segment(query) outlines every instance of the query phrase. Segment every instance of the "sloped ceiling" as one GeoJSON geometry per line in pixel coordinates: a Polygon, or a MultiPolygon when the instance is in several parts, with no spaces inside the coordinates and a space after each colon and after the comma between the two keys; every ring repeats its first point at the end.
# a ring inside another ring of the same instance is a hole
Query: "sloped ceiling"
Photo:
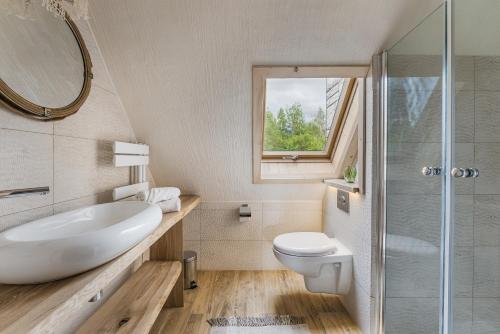
{"type": "Polygon", "coordinates": [[[372,55],[394,42],[440,4],[440,0],[141,0],[92,0],[90,8],[91,24],[113,79],[138,138],[151,145],[152,155],[151,171],[157,183],[163,185],[178,185],[186,192],[195,192],[212,201],[261,199],[270,200],[321,199],[325,185],[252,185],[251,66],[258,64],[368,64],[372,55]]]}

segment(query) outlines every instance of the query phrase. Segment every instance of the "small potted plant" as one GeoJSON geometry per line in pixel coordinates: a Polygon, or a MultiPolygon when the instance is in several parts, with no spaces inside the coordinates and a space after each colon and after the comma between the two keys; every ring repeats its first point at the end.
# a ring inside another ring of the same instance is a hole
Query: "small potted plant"
{"type": "Polygon", "coordinates": [[[348,183],[354,183],[356,179],[357,175],[357,172],[356,167],[352,166],[347,166],[344,171],[344,180],[348,183]]]}

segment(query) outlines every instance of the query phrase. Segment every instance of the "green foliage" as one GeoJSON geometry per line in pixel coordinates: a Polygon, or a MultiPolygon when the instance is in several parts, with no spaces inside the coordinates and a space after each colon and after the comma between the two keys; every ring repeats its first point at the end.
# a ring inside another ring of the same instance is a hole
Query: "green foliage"
{"type": "Polygon", "coordinates": [[[320,108],[312,121],[306,122],[304,116],[302,108],[300,104],[295,104],[288,108],[280,108],[276,118],[272,112],[267,111],[265,115],[264,142],[264,151],[323,151],[326,141],[326,119],[325,112],[320,108]]]}
{"type": "Polygon", "coordinates": [[[346,182],[350,183],[354,183],[357,175],[357,171],[356,167],[351,166],[347,166],[344,171],[344,178],[346,182]]]}

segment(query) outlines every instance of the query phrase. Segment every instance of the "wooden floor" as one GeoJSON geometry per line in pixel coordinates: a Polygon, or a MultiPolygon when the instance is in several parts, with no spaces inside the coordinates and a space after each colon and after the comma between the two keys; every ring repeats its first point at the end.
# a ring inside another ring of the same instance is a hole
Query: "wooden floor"
{"type": "Polygon", "coordinates": [[[290,271],[212,271],[208,272],[199,272],[198,281],[199,287],[185,292],[185,307],[165,310],[161,312],[151,332],[165,334],[208,334],[210,329],[206,319],[227,316],[246,316],[270,314],[287,314],[305,317],[310,330],[312,334],[326,333],[333,334],[343,333],[361,334],[350,318],[336,296],[323,294],[311,294],[305,289],[302,276],[290,271]]]}

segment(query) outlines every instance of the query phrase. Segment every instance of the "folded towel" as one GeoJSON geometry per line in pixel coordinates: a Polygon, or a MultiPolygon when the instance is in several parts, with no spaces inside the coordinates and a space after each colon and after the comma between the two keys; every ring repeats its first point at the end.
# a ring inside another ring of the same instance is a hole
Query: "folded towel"
{"type": "Polygon", "coordinates": [[[153,188],[148,191],[143,191],[139,192],[136,196],[138,200],[145,201],[150,203],[155,204],[159,202],[168,200],[179,197],[181,193],[179,189],[174,187],[164,187],[160,188],[153,188]]]}
{"type": "Polygon", "coordinates": [[[179,197],[167,200],[156,203],[161,208],[163,213],[173,212],[177,212],[180,211],[181,207],[181,201],[179,197]]]}

